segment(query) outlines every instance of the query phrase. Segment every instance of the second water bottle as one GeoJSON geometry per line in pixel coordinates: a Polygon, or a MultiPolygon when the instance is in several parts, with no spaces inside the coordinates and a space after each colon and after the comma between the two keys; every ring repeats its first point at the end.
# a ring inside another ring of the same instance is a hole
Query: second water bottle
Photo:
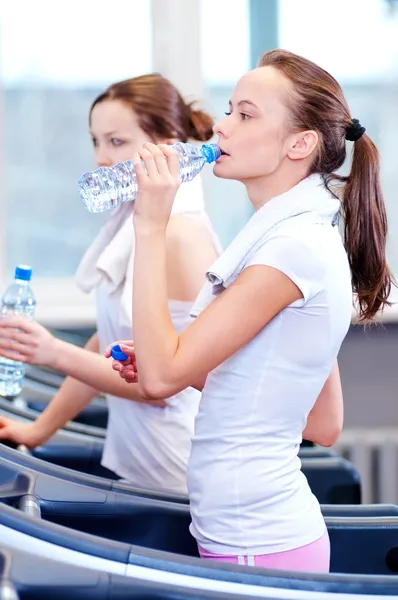
{"type": "MultiPolygon", "coordinates": [[[[34,316],[36,303],[34,295],[30,285],[32,270],[29,266],[21,265],[15,269],[14,281],[5,292],[1,300],[0,311],[0,319],[6,317],[19,316],[21,315],[30,320],[34,320],[34,316]]],[[[18,395],[22,388],[25,371],[24,365],[21,361],[10,360],[0,356],[0,395],[7,397],[14,397],[18,395]]]]}

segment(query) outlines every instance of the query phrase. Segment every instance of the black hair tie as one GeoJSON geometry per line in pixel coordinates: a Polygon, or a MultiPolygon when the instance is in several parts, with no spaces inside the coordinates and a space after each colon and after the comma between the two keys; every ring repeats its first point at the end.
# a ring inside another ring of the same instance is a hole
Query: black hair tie
{"type": "Polygon", "coordinates": [[[367,129],[361,125],[358,119],[352,119],[351,123],[347,126],[346,131],[345,140],[355,142],[360,139],[367,129]]]}

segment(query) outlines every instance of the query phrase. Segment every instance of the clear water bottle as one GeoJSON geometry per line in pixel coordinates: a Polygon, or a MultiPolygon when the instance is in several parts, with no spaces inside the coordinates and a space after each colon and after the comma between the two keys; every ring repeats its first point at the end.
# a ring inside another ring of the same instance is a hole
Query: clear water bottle
{"type": "MultiPolygon", "coordinates": [[[[14,281],[5,292],[1,300],[0,311],[0,318],[22,315],[30,320],[34,320],[36,301],[30,285],[32,270],[29,266],[21,265],[16,267],[15,272],[14,281]]],[[[23,383],[25,370],[23,362],[10,360],[0,356],[0,395],[7,397],[15,397],[20,393],[23,383]]]]}
{"type": "MultiPolygon", "coordinates": [[[[94,214],[115,208],[122,202],[135,200],[138,187],[134,167],[131,161],[125,161],[110,167],[102,167],[82,175],[78,182],[80,196],[86,208],[94,214]]],[[[198,147],[190,143],[179,142],[171,146],[178,152],[180,159],[181,183],[192,180],[202,169],[205,164],[215,162],[221,155],[221,151],[216,144],[208,144],[198,147]]]]}

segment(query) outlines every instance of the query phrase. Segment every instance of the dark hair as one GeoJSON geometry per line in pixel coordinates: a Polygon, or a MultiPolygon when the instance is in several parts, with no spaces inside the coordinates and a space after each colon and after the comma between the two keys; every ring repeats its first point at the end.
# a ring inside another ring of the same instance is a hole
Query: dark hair
{"type": "Polygon", "coordinates": [[[193,139],[200,141],[207,141],[213,136],[213,119],[203,111],[193,109],[194,102],[187,104],[171,82],[157,73],[153,73],[133,78],[113,84],[95,99],[90,110],[90,118],[93,108],[98,104],[107,100],[120,100],[132,108],[138,117],[138,123],[142,130],[154,139],[162,139],[175,138],[183,142],[193,139]]]}
{"type": "Polygon", "coordinates": [[[378,310],[390,304],[388,299],[393,279],[386,262],[387,217],[380,184],[379,169],[379,155],[376,147],[368,135],[364,134],[353,145],[352,163],[350,173],[347,178],[335,173],[344,163],[346,156],[346,131],[352,124],[352,118],[341,88],[337,81],[327,72],[309,60],[284,50],[273,50],[263,55],[259,63],[260,67],[270,66],[281,72],[292,84],[291,92],[287,96],[286,101],[291,113],[291,123],[293,130],[315,130],[319,137],[318,146],[309,174],[318,173],[324,176],[327,187],[334,181],[339,184],[343,184],[342,195],[342,208],[344,216],[344,241],[351,269],[353,291],[357,294],[360,320],[368,320],[375,316],[378,310]]]}

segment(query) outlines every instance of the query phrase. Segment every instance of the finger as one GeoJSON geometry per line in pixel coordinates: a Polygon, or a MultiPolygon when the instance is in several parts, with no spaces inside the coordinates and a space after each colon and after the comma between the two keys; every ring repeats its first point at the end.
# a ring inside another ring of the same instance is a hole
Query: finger
{"type": "Polygon", "coordinates": [[[128,367],[123,367],[120,372],[124,374],[125,375],[132,376],[136,376],[138,371],[131,366],[126,366],[128,367]]]}
{"type": "Polygon", "coordinates": [[[120,371],[120,375],[125,379],[137,379],[137,373],[135,370],[127,368],[125,368],[120,371]]]}
{"type": "Polygon", "coordinates": [[[145,168],[150,179],[156,179],[159,177],[159,173],[153,152],[144,146],[144,147],[140,149],[139,153],[141,158],[144,163],[145,168]]]}
{"type": "Polygon", "coordinates": [[[134,346],[125,345],[124,343],[120,343],[120,348],[122,352],[126,354],[130,357],[135,359],[135,350],[134,346]]]}
{"type": "Polygon", "coordinates": [[[108,345],[104,353],[104,355],[108,358],[110,358],[112,354],[112,350],[115,345],[119,345],[119,346],[123,345],[132,350],[134,349],[134,344],[135,343],[130,340],[125,340],[121,341],[115,341],[108,345]]]}
{"type": "Polygon", "coordinates": [[[4,427],[10,425],[12,422],[12,420],[6,417],[2,417],[1,415],[0,420],[0,427],[4,427]]]}
{"type": "Polygon", "coordinates": [[[137,383],[138,379],[136,375],[132,374],[120,373],[120,377],[127,383],[137,383]]]}
{"type": "Polygon", "coordinates": [[[19,342],[13,339],[0,338],[0,351],[12,351],[21,353],[28,354],[30,349],[26,345],[19,342]]]}
{"type": "Polygon", "coordinates": [[[29,333],[34,331],[36,324],[31,322],[25,318],[16,316],[14,317],[0,318],[0,329],[6,328],[19,329],[25,332],[29,333]]]}
{"type": "Polygon", "coordinates": [[[13,328],[8,328],[0,331],[0,343],[5,342],[5,343],[9,340],[13,340],[22,344],[29,346],[36,346],[36,341],[34,337],[30,334],[13,328]]]}
{"type": "Polygon", "coordinates": [[[170,176],[170,173],[168,165],[167,158],[164,153],[158,145],[147,143],[143,146],[152,153],[159,175],[164,176],[170,176]]]}
{"type": "Polygon", "coordinates": [[[134,156],[132,160],[137,180],[138,186],[142,185],[142,183],[148,179],[148,174],[146,173],[142,163],[140,154],[137,152],[134,156]]]}
{"type": "Polygon", "coordinates": [[[159,148],[167,159],[168,169],[173,178],[180,182],[180,163],[179,156],[176,150],[172,146],[165,144],[160,144],[159,148]]]}
{"type": "Polygon", "coordinates": [[[122,378],[128,383],[137,383],[138,379],[136,375],[132,374],[133,375],[126,375],[122,378]]]}
{"type": "Polygon", "coordinates": [[[129,358],[123,361],[113,359],[112,366],[113,369],[119,371],[123,369],[125,367],[132,365],[132,360],[133,359],[129,358]]]}
{"type": "Polygon", "coordinates": [[[112,369],[116,371],[121,372],[123,369],[123,365],[119,362],[121,361],[114,361],[112,364],[112,369]]]}
{"type": "Polygon", "coordinates": [[[26,363],[29,363],[31,359],[27,354],[22,353],[14,351],[6,350],[2,348],[0,348],[0,355],[5,358],[7,358],[10,360],[26,363]]]}

